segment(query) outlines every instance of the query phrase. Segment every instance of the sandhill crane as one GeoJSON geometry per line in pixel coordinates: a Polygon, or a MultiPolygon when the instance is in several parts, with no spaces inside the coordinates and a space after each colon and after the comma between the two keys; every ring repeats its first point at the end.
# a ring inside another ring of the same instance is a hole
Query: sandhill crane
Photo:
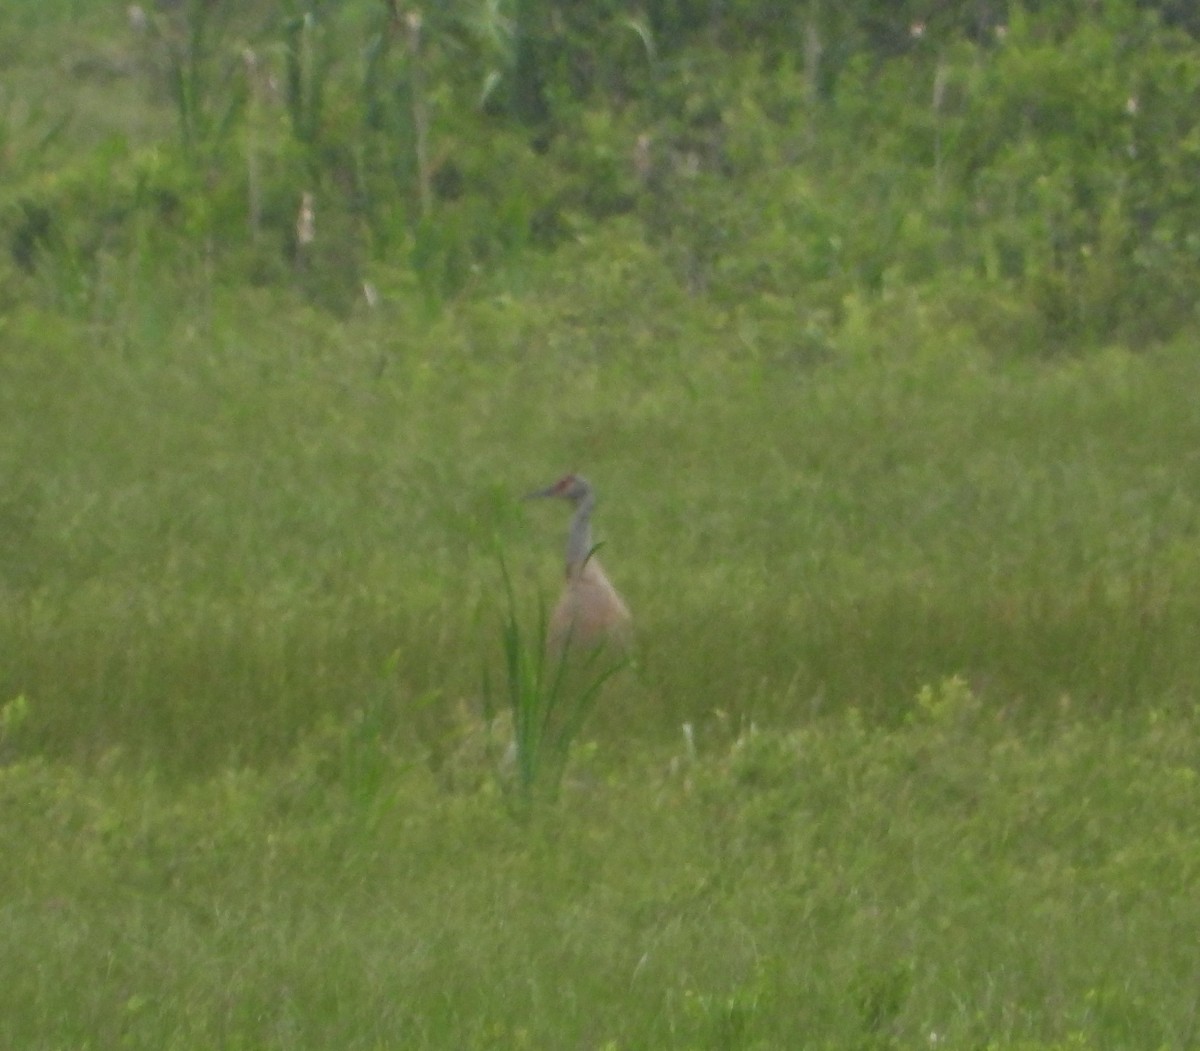
{"type": "Polygon", "coordinates": [[[564,589],[548,625],[548,642],[552,652],[563,653],[564,649],[594,649],[603,644],[614,643],[622,647],[628,646],[631,619],[628,608],[607,577],[593,551],[590,522],[595,503],[595,492],[587,480],[577,474],[567,474],[547,488],[528,494],[527,498],[562,498],[572,503],[574,512],[570,523],[566,547],[566,579],[564,589]]]}

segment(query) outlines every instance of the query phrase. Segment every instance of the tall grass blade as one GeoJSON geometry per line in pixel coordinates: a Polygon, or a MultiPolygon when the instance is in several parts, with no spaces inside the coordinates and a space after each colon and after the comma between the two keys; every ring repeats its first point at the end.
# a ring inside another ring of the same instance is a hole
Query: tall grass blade
{"type": "MultiPolygon", "coordinates": [[[[562,647],[551,654],[545,603],[539,598],[534,632],[523,631],[511,577],[502,552],[497,552],[506,605],[501,630],[506,705],[511,716],[513,739],[509,754],[514,769],[512,775],[500,777],[519,809],[526,810],[537,798],[555,800],[574,744],[606,681],[628,663],[623,660],[596,671],[603,649],[573,651],[570,634],[562,647]]],[[[491,677],[485,672],[483,679],[484,713],[490,722],[499,707],[493,699],[491,677]]]]}

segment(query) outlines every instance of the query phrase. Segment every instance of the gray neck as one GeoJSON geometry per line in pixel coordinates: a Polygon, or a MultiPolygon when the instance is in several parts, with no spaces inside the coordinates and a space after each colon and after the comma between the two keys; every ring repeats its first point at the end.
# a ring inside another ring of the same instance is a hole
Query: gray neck
{"type": "Polygon", "coordinates": [[[595,502],[594,495],[589,492],[581,498],[576,507],[570,523],[566,552],[566,561],[568,573],[582,567],[592,549],[590,521],[595,502]]]}

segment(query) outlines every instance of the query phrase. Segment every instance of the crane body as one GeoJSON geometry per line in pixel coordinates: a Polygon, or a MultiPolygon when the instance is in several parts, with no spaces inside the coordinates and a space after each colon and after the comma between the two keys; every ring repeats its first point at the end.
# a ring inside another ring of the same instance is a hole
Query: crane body
{"type": "Polygon", "coordinates": [[[552,651],[561,654],[568,650],[593,649],[611,643],[627,648],[630,634],[631,617],[627,606],[608,578],[594,552],[591,531],[591,518],[595,505],[595,493],[591,485],[579,475],[568,474],[549,487],[529,494],[528,498],[561,498],[571,503],[574,509],[569,528],[566,547],[564,590],[551,616],[548,627],[548,642],[552,651]]]}

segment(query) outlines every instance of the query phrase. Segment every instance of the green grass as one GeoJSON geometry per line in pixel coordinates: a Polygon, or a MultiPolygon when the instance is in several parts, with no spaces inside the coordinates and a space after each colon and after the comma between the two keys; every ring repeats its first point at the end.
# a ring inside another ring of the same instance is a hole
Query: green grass
{"type": "MultiPolygon", "coordinates": [[[[817,309],[777,294],[790,280],[759,273],[788,242],[781,224],[744,244],[714,219],[713,295],[671,273],[692,232],[665,225],[652,245],[629,216],[594,222],[550,256],[526,252],[437,307],[402,261],[362,263],[382,300],[320,308],[321,281],[354,285],[335,248],[300,275],[278,260],[245,286],[220,252],[135,216],[121,233],[68,214],[96,236],[94,265],[49,253],[34,274],[0,256],[0,658],[0,1048],[162,1048],[1017,1049],[1191,1049],[1200,1037],[1200,851],[1194,834],[1200,805],[1200,484],[1199,333],[1186,327],[1164,345],[1049,346],[1003,286],[961,288],[954,275],[906,289],[898,273],[817,309]],[[481,684],[511,682],[517,717],[544,699],[512,661],[542,645],[513,633],[557,597],[566,514],[528,513],[520,494],[571,468],[597,484],[605,566],[634,612],[635,658],[600,694],[571,749],[545,759],[553,795],[514,808],[481,684]]],[[[0,113],[13,186],[36,170],[91,202],[100,141],[119,153],[174,135],[170,105],[147,100],[120,17],[61,0],[53,29],[23,9],[0,24],[0,47],[16,67],[0,113]],[[38,153],[60,103],[76,122],[38,153]]],[[[781,169],[779,194],[808,175],[781,169]]],[[[45,197],[69,213],[74,195],[45,197]]]]}
{"type": "Polygon", "coordinates": [[[579,466],[600,488],[597,523],[614,579],[636,611],[642,674],[602,720],[622,735],[634,716],[641,735],[660,740],[715,709],[773,724],[853,705],[883,720],[924,682],[960,672],[998,705],[1036,713],[1068,696],[1082,711],[1104,711],[1194,698],[1200,666],[1193,640],[1200,568],[1194,542],[1200,496],[1200,429],[1191,399],[1200,368],[1188,342],[1143,355],[1118,348],[1054,365],[996,361],[962,347],[881,357],[867,351],[801,370],[736,354],[721,319],[694,308],[690,345],[656,356],[636,345],[645,315],[582,330],[560,349],[563,298],[547,297],[536,319],[499,300],[467,306],[422,330],[369,318],[335,321],[275,296],[218,293],[206,317],[141,288],[118,297],[120,316],[83,326],[31,310],[5,319],[3,501],[9,598],[0,610],[0,691],[30,695],[37,746],[54,755],[98,755],[114,745],[184,772],[273,757],[309,725],[385,693],[401,714],[417,699],[438,697],[434,712],[477,697],[484,662],[498,659],[503,586],[491,551],[501,541],[522,595],[555,597],[563,523],[527,515],[517,498],[536,480],[579,466]]]}
{"type": "Polygon", "coordinates": [[[0,697],[27,697],[27,718],[6,735],[0,779],[7,871],[0,903],[0,1043],[23,1047],[731,1047],[1186,1048],[1195,1039],[1196,912],[1197,620],[1195,356],[1188,340],[1144,354],[1116,348],[1052,363],[998,360],[964,346],[880,354],[862,337],[819,366],[736,352],[725,319],[696,305],[681,339],[656,356],[644,332],[663,315],[631,311],[562,336],[571,296],[547,279],[537,314],[485,299],[412,329],[372,316],[333,321],[277,294],[214,291],[203,311],[183,291],[113,295],[116,314],[76,323],[32,307],[4,318],[5,598],[0,614],[0,697]],[[511,823],[486,748],[479,689],[484,668],[501,675],[506,597],[493,552],[502,543],[526,616],[557,587],[563,523],[526,515],[517,496],[554,471],[584,465],[601,490],[597,523],[610,571],[636,613],[638,670],[609,684],[567,771],[560,804],[511,823]]]}
{"type": "Polygon", "coordinates": [[[502,555],[497,553],[506,599],[503,635],[504,668],[502,682],[494,683],[485,669],[480,705],[486,725],[485,752],[498,783],[508,796],[515,816],[525,816],[534,804],[557,799],[566,766],[607,681],[630,665],[629,655],[603,647],[573,650],[569,634],[560,650],[551,642],[545,605],[540,603],[534,626],[522,622],[510,575],[502,555]],[[486,736],[495,731],[495,740],[486,736]]]}
{"type": "Polygon", "coordinates": [[[379,737],[326,732],[270,771],[228,770],[181,792],[151,777],[104,770],[92,775],[36,762],[0,771],[5,854],[24,860],[6,873],[0,939],[0,1038],[11,1047],[588,1047],[592,1048],[1187,1047],[1195,1032],[1198,900],[1200,857],[1191,832],[1200,795],[1193,719],[1139,716],[1096,728],[1068,719],[1029,737],[950,682],[897,730],[873,730],[851,717],[788,732],[703,737],[699,759],[684,747],[643,750],[614,769],[591,758],[575,766],[559,806],[520,826],[505,819],[492,790],[448,793],[379,737]]]}

